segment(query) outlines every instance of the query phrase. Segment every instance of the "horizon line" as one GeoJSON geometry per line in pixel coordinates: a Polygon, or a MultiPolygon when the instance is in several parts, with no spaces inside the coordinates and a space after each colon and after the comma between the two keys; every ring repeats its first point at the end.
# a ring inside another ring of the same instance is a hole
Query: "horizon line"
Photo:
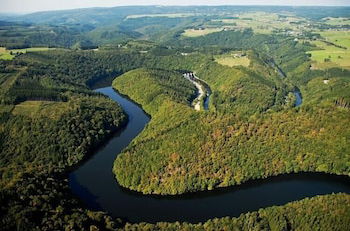
{"type": "Polygon", "coordinates": [[[152,7],[150,6],[157,7],[193,7],[198,6],[196,7],[205,6],[210,7],[227,6],[240,6],[252,7],[256,6],[261,7],[267,6],[282,7],[350,7],[350,3],[349,5],[290,5],[262,4],[247,4],[249,5],[239,4],[234,5],[224,4],[213,5],[207,4],[196,4],[194,5],[127,5],[107,6],[103,6],[81,7],[74,8],[56,9],[52,9],[33,11],[0,11],[0,14],[16,15],[21,14],[21,15],[37,13],[51,12],[60,11],[70,11],[79,10],[90,9],[94,9],[101,8],[99,9],[126,7],[146,7],[144,6],[152,7]]]}

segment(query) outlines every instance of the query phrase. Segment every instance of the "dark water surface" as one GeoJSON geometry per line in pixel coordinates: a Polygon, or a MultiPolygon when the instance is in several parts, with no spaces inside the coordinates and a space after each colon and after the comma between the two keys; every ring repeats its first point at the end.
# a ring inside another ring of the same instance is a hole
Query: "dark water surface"
{"type": "Polygon", "coordinates": [[[121,188],[117,183],[112,172],[113,163],[116,157],[143,129],[150,119],[139,106],[115,92],[111,87],[96,89],[119,103],[129,116],[129,124],[112,138],[87,161],[69,175],[69,181],[71,190],[86,203],[89,208],[103,210],[115,217],[125,218],[132,222],[182,221],[195,222],[205,221],[211,218],[229,216],[238,216],[242,213],[274,205],[281,205],[288,202],[312,196],[340,192],[350,193],[350,177],[323,174],[309,173],[292,174],[273,177],[263,180],[255,180],[241,185],[212,191],[195,193],[172,197],[150,196],[140,194],[121,188]]]}
{"type": "Polygon", "coordinates": [[[296,97],[295,106],[296,107],[300,106],[302,103],[302,97],[301,93],[299,89],[295,90],[293,93],[295,96],[296,97]]]}

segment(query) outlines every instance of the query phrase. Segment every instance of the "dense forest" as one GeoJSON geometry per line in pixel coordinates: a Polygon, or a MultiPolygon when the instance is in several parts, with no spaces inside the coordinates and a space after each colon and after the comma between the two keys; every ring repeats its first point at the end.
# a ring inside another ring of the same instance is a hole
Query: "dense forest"
{"type": "Polygon", "coordinates": [[[6,230],[30,230],[35,229],[46,230],[59,229],[64,226],[79,229],[88,228],[90,224],[107,223],[110,227],[114,227],[114,222],[104,214],[87,211],[81,207],[80,202],[73,198],[71,194],[65,178],[67,170],[76,165],[90,154],[94,148],[127,122],[126,116],[117,104],[103,96],[92,92],[82,85],[72,85],[64,82],[63,77],[55,79],[51,77],[46,63],[32,64],[21,62],[3,62],[1,72],[0,146],[1,204],[1,227],[6,230]]]}
{"type": "MultiPolygon", "coordinates": [[[[247,213],[235,218],[215,218],[199,224],[162,222],[154,224],[131,224],[122,218],[113,218],[106,212],[88,210],[83,202],[71,193],[67,178],[69,173],[127,123],[128,119],[121,106],[105,96],[92,90],[101,84],[115,89],[140,105],[152,119],[146,127],[115,160],[113,170],[117,182],[126,189],[146,194],[175,195],[237,185],[255,179],[262,179],[277,175],[300,172],[318,172],[350,176],[350,90],[350,66],[327,65],[333,57],[327,56],[322,64],[326,68],[315,68],[312,52],[319,51],[319,42],[326,41],[320,28],[338,33],[349,30],[340,17],[348,17],[348,8],[313,8],[221,6],[217,7],[158,7],[148,6],[86,9],[55,12],[46,12],[17,16],[0,16],[0,50],[8,58],[0,58],[0,226],[5,230],[224,230],[349,230],[349,195],[345,193],[319,196],[247,213]],[[182,76],[188,72],[194,72],[211,90],[208,110],[195,111],[190,105],[198,93],[196,87],[182,76]],[[256,33],[267,28],[266,21],[254,28],[255,19],[249,16],[258,10],[276,16],[269,23],[287,21],[290,27],[273,29],[268,33],[256,33]],[[242,18],[245,24],[253,21],[253,26],[239,27],[239,22],[230,22],[242,18]],[[302,105],[296,105],[295,91],[301,91],[302,105]],[[231,65],[220,64],[217,57],[224,57],[231,65]],[[239,62],[243,59],[250,61],[245,65],[239,62]]],[[[326,48],[342,49],[335,62],[341,63],[347,57],[347,40],[339,37],[325,44],[326,48]]]]}
{"type": "MultiPolygon", "coordinates": [[[[176,194],[185,192],[209,189],[243,183],[250,179],[257,179],[284,173],[307,171],[317,171],[348,175],[350,170],[347,164],[349,148],[343,137],[348,137],[350,131],[344,128],[348,122],[349,117],[347,111],[338,107],[334,101],[326,106],[310,103],[305,100],[306,105],[299,108],[290,108],[285,105],[280,105],[282,100],[275,100],[273,96],[275,87],[267,80],[248,78],[239,70],[229,70],[236,71],[231,82],[229,77],[225,75],[225,71],[220,72],[225,80],[220,83],[220,79],[215,77],[215,84],[210,85],[212,89],[216,94],[211,96],[211,107],[209,113],[197,113],[183,103],[175,101],[163,96],[166,88],[159,92],[159,86],[146,77],[139,81],[140,76],[147,76],[149,72],[144,70],[132,71],[116,79],[113,84],[116,89],[140,103],[147,112],[152,116],[152,120],[147,128],[132,144],[124,153],[118,156],[114,169],[119,183],[126,187],[146,193],[167,194],[176,194]],[[238,100],[227,97],[238,91],[238,100]]],[[[210,83],[211,72],[207,71],[199,74],[206,74],[206,80],[210,83]]],[[[182,78],[181,74],[177,74],[178,82],[182,78]]],[[[349,94],[338,90],[337,94],[349,94]]],[[[154,79],[159,75],[154,74],[154,79]]]]}

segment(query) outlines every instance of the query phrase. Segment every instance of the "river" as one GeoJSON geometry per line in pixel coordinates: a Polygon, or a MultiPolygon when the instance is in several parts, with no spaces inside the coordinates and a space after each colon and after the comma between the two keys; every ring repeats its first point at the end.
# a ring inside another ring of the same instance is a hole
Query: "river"
{"type": "Polygon", "coordinates": [[[302,103],[302,97],[301,93],[299,89],[297,89],[293,91],[293,95],[294,94],[296,99],[295,100],[294,106],[297,107],[299,107],[302,103]]]}
{"type": "Polygon", "coordinates": [[[113,163],[117,155],[140,133],[150,120],[146,113],[135,103],[117,93],[110,87],[97,89],[96,91],[104,94],[120,104],[129,117],[129,121],[126,127],[116,134],[89,159],[69,175],[69,184],[73,193],[79,197],[90,209],[102,210],[107,212],[114,217],[120,217],[132,222],[182,221],[193,222],[201,222],[215,217],[238,216],[242,213],[274,205],[282,205],[288,202],[318,195],[340,192],[350,193],[350,182],[349,177],[324,174],[304,173],[283,175],[260,180],[255,180],[236,186],[204,192],[200,192],[176,196],[161,196],[143,195],[123,188],[118,185],[112,172],[113,163]]]}

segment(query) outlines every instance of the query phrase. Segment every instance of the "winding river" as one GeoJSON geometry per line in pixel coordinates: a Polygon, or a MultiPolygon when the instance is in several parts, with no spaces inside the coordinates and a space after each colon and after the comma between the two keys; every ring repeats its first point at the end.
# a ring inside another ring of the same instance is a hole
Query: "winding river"
{"type": "Polygon", "coordinates": [[[120,104],[129,117],[129,121],[126,127],[116,134],[89,159],[69,175],[69,182],[72,192],[78,196],[91,209],[97,209],[105,211],[114,217],[124,218],[131,222],[181,221],[194,222],[201,222],[215,217],[238,216],[242,213],[274,205],[281,205],[291,201],[302,199],[308,197],[336,192],[343,192],[350,193],[350,177],[311,173],[289,174],[261,180],[254,180],[239,186],[178,196],[156,196],[144,195],[124,189],[118,185],[112,172],[113,163],[116,157],[146,126],[150,119],[139,106],[117,93],[110,87],[106,87],[95,90],[104,94],[120,104]]]}

